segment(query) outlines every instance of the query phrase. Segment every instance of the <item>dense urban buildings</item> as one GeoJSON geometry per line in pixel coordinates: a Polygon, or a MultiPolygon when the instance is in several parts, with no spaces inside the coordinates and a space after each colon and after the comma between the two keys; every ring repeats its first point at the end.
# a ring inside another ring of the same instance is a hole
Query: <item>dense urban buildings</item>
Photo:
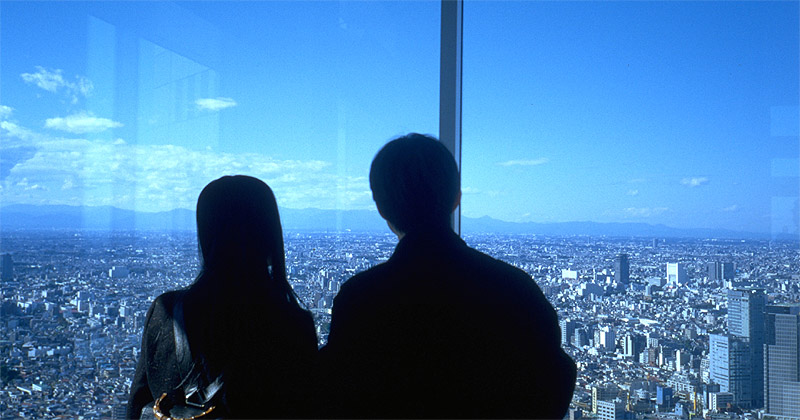
{"type": "MultiPolygon", "coordinates": [[[[800,254],[797,242],[589,237],[550,237],[531,235],[466,234],[468,244],[527,271],[559,312],[563,347],[578,363],[578,380],[570,414],[571,418],[645,419],[736,418],[790,419],[800,417],[800,374],[797,361],[800,318],[800,254]],[[707,268],[719,260],[736,266],[735,281],[722,281],[707,268]],[[627,254],[628,280],[616,274],[627,254]],[[761,341],[761,357],[753,345],[761,341]]],[[[191,232],[52,231],[3,232],[1,252],[13,255],[13,278],[0,281],[2,300],[0,319],[0,418],[112,418],[122,416],[139,348],[144,317],[151,301],[162,292],[191,284],[198,270],[196,239],[191,232]]],[[[342,283],[354,274],[389,258],[398,240],[390,233],[337,233],[285,232],[288,277],[298,295],[315,316],[320,346],[326,342],[332,302],[342,283]]]]}

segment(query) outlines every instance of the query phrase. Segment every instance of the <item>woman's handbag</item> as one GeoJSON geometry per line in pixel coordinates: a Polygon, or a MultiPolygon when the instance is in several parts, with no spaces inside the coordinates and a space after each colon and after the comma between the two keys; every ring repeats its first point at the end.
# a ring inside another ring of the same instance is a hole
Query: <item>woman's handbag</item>
{"type": "Polygon", "coordinates": [[[173,328],[177,360],[178,365],[181,372],[187,372],[178,386],[170,392],[162,394],[151,407],[145,407],[142,413],[149,408],[157,420],[176,420],[219,419],[225,417],[224,396],[224,384],[221,375],[209,383],[205,380],[198,363],[193,361],[186,334],[183,313],[183,302],[180,298],[173,308],[173,328]]]}

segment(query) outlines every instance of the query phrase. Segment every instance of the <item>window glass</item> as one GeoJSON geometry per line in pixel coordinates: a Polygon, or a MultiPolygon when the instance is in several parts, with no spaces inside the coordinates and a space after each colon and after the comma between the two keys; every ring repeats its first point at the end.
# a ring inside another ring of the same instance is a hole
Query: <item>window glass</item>
{"type": "Polygon", "coordinates": [[[26,418],[60,415],[98,417],[118,416],[126,402],[146,310],[155,295],[190,284],[198,270],[193,208],[203,186],[225,174],[250,174],[272,186],[280,207],[285,234],[289,278],[303,301],[315,312],[324,344],[328,312],[339,283],[352,274],[388,257],[396,241],[374,209],[367,178],[371,158],[388,139],[412,131],[438,133],[439,4],[435,2],[210,2],[3,2],[0,8],[0,201],[3,263],[0,357],[3,371],[2,410],[26,418]]]}
{"type": "MultiPolygon", "coordinates": [[[[467,1],[464,6],[462,229],[468,243],[529,271],[560,313],[564,345],[580,366],[574,407],[595,412],[591,398],[612,401],[618,397],[627,410],[641,413],[685,410],[705,415],[701,387],[709,381],[709,331],[727,330],[727,287],[763,287],[770,303],[800,302],[797,286],[800,173],[798,131],[798,3],[792,2],[495,2],[467,1]],[[675,400],[657,401],[657,386],[673,388],[675,400]]],[[[753,378],[759,375],[757,362],[752,362],[753,378]]]]}

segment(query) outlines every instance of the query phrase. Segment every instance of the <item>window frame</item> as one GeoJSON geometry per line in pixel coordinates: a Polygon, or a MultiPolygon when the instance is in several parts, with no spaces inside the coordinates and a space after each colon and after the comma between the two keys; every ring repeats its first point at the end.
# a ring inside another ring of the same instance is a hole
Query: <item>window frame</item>
{"type": "MultiPolygon", "coordinates": [[[[461,172],[462,120],[462,89],[463,15],[463,0],[441,0],[441,19],[440,30],[441,34],[440,55],[440,92],[439,139],[454,156],[460,177],[461,172]]],[[[459,203],[451,216],[451,226],[457,234],[461,236],[461,207],[459,203]]]]}

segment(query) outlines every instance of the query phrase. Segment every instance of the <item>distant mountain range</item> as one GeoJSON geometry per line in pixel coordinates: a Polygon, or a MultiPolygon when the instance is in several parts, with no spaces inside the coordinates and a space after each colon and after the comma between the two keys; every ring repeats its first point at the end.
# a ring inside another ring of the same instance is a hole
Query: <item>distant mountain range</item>
{"type": "MultiPolygon", "coordinates": [[[[153,213],[120,209],[115,207],[9,205],[0,208],[0,230],[38,229],[141,230],[161,230],[188,231],[195,230],[195,211],[182,209],[153,213]]],[[[560,223],[518,223],[502,221],[485,216],[480,218],[462,217],[462,233],[537,234],[551,236],[573,236],[577,235],[619,237],[688,238],[745,239],[770,239],[770,234],[745,232],[720,229],[686,229],[641,223],[564,222],[560,223]]],[[[362,210],[351,210],[345,211],[314,209],[296,209],[282,208],[281,215],[284,230],[329,231],[388,232],[386,224],[376,211],[362,210]]],[[[797,240],[797,235],[787,235],[784,239],[797,240]]]]}

